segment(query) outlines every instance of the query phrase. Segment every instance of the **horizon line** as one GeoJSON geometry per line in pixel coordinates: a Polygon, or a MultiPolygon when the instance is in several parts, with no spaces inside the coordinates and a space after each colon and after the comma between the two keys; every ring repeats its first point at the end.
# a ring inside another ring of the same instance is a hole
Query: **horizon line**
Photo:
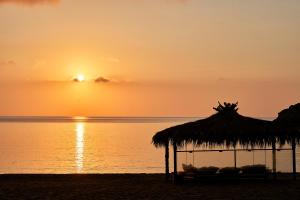
{"type": "Polygon", "coordinates": [[[174,122],[185,122],[200,119],[202,118],[197,117],[123,117],[117,116],[113,117],[109,116],[110,117],[96,116],[82,117],[74,116],[76,117],[70,116],[0,116],[0,123],[6,123],[4,122],[11,123],[48,123],[46,122],[53,123],[73,122],[77,123],[81,122],[92,123],[143,123],[153,123],[174,122]]]}
{"type": "MultiPolygon", "coordinates": [[[[144,115],[146,116],[140,115],[127,115],[129,116],[123,115],[80,115],[0,115],[0,118],[15,118],[13,117],[20,118],[44,118],[48,118],[46,117],[53,118],[203,118],[211,116],[212,114],[211,115],[199,116],[172,116],[168,115],[164,116],[160,116],[148,115],[150,116],[144,115]]],[[[277,116],[256,116],[244,115],[246,116],[258,118],[274,118],[277,116]]]]}
{"type": "MultiPolygon", "coordinates": [[[[57,123],[81,123],[85,122],[86,123],[163,123],[178,122],[182,122],[187,123],[185,122],[196,121],[207,117],[195,117],[191,116],[187,117],[181,116],[142,116],[144,117],[136,116],[91,116],[85,117],[75,116],[0,116],[0,123],[57,123]]],[[[262,119],[271,121],[275,119],[275,117],[265,117],[260,119],[262,119]]]]}

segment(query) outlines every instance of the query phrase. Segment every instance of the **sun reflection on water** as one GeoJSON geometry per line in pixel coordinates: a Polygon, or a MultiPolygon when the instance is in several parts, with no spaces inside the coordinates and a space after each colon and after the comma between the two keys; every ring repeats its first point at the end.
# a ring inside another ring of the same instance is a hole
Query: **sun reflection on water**
{"type": "Polygon", "coordinates": [[[77,173],[81,173],[83,168],[84,144],[84,138],[85,128],[85,124],[81,122],[77,122],[79,123],[76,123],[76,161],[77,173]]]}

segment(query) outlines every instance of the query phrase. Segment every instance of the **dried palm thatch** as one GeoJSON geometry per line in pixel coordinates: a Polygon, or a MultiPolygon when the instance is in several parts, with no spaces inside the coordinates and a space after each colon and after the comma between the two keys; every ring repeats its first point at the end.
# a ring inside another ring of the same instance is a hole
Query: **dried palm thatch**
{"type": "Polygon", "coordinates": [[[205,119],[187,123],[162,130],[154,135],[152,142],[156,147],[163,146],[169,143],[175,143],[180,146],[184,145],[186,143],[193,143],[202,147],[202,145],[212,147],[218,145],[234,146],[238,144],[245,146],[252,146],[256,145],[263,146],[267,144],[271,144],[274,140],[274,135],[271,131],[271,127],[272,123],[269,121],[251,118],[243,116],[238,113],[237,103],[224,103],[224,105],[219,103],[218,107],[214,109],[218,112],[213,115],[205,119]]]}
{"type": "Polygon", "coordinates": [[[300,103],[293,105],[288,108],[283,110],[279,113],[277,118],[273,121],[273,125],[279,140],[282,143],[291,143],[291,141],[295,139],[299,144],[300,142],[300,103]]]}

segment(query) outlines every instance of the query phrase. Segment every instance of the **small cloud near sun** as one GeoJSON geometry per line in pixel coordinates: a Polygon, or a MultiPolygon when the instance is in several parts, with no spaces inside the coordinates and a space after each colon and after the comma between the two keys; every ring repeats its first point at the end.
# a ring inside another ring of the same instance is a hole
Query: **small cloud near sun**
{"type": "Polygon", "coordinates": [[[0,65],[3,66],[17,65],[16,64],[16,62],[12,60],[7,60],[9,61],[0,61],[0,65]]]}
{"type": "Polygon", "coordinates": [[[106,78],[102,77],[99,77],[95,79],[95,83],[106,83],[110,82],[110,80],[106,78]]]}

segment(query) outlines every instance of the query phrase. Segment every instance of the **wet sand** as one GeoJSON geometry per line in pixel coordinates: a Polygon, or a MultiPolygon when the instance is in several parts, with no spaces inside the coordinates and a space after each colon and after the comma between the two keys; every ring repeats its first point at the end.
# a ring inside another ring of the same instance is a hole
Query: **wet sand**
{"type": "Polygon", "coordinates": [[[295,181],[291,180],[239,180],[235,181],[231,180],[203,182],[198,183],[174,184],[170,182],[166,182],[163,175],[133,174],[117,174],[113,175],[108,174],[104,175],[0,175],[0,200],[11,199],[223,199],[279,199],[300,199],[300,180],[295,181]]]}

